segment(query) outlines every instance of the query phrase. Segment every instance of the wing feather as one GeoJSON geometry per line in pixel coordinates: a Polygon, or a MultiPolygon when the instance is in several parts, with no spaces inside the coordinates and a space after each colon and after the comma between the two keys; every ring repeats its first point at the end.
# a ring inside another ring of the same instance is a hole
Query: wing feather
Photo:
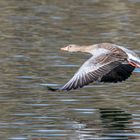
{"type": "Polygon", "coordinates": [[[62,90],[68,90],[80,88],[86,85],[87,85],[92,82],[96,81],[100,81],[102,77],[108,73],[113,69],[122,64],[122,62],[124,62],[126,58],[122,58],[122,56],[111,53],[106,53],[108,54],[103,54],[96,57],[92,56],[89,60],[86,61],[77,72],[64,86],[59,89],[62,90]]]}

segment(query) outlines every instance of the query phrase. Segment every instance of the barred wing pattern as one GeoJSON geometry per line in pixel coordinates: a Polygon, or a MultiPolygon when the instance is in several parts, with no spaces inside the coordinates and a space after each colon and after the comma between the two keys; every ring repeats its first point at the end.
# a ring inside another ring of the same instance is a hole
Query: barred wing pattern
{"type": "Polygon", "coordinates": [[[120,55],[109,52],[110,53],[104,53],[97,56],[93,56],[88,60],[84,63],[74,76],[70,80],[70,81],[66,83],[63,87],[60,88],[60,90],[68,90],[80,88],[86,85],[87,85],[92,82],[97,81],[101,81],[101,78],[108,73],[113,69],[118,66],[122,64],[123,60],[124,61],[126,60],[120,56],[120,55]]]}

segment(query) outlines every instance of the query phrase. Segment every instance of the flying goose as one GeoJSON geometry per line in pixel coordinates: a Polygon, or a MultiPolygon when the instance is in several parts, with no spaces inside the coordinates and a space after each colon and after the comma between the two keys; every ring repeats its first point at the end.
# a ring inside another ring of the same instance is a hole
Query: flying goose
{"type": "Polygon", "coordinates": [[[63,48],[61,48],[61,50],[71,52],[84,52],[89,53],[93,56],[87,60],[79,69],[69,81],[63,86],[59,88],[54,89],[54,88],[47,86],[48,89],[52,91],[60,90],[64,90],[68,91],[72,89],[82,88],[84,86],[90,84],[88,83],[97,82],[113,82],[115,83],[123,81],[127,79],[132,73],[135,68],[140,68],[140,59],[135,52],[118,45],[109,43],[99,43],[101,44],[96,44],[87,46],[83,46],[72,44],[67,46],[63,48]]]}
{"type": "Polygon", "coordinates": [[[132,51],[121,46],[115,45],[117,44],[105,43],[99,43],[101,44],[97,44],[86,46],[74,45],[74,44],[66,46],[67,47],[61,48],[61,50],[71,52],[84,52],[89,53],[93,56],[87,60],[79,69],[74,75],[65,85],[58,89],[61,90],[65,90],[70,91],[68,90],[80,88],[84,86],[89,84],[89,83],[97,81],[102,82],[114,82],[114,83],[123,81],[127,79],[132,73],[135,68],[140,68],[140,59],[135,52],[132,51]]]}

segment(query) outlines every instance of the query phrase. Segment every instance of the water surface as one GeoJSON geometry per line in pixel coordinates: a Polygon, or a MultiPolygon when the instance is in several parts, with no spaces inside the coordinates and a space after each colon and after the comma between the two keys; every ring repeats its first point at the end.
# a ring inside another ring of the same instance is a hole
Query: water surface
{"type": "Polygon", "coordinates": [[[90,57],[88,54],[83,55],[82,53],[74,54],[61,52],[60,48],[68,44],[92,44],[102,42],[110,42],[125,46],[136,51],[140,55],[140,48],[140,0],[127,0],[123,1],[117,0],[114,1],[110,0],[73,0],[69,1],[61,0],[62,1],[54,0],[25,0],[21,1],[17,0],[1,0],[0,3],[0,63],[1,67],[0,72],[0,133],[0,139],[5,140],[93,140],[131,140],[139,140],[140,138],[140,77],[140,70],[136,69],[132,76],[125,82],[114,84],[92,84],[84,88],[68,92],[51,92],[47,90],[46,85],[55,87],[60,86],[67,82],[85,60],[90,57]]]}

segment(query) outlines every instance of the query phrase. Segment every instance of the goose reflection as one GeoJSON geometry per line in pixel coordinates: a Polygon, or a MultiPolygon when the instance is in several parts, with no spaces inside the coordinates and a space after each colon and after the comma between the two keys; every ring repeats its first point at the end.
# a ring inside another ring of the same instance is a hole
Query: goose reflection
{"type": "Polygon", "coordinates": [[[124,139],[122,140],[127,139],[132,139],[132,138],[130,134],[134,133],[133,129],[131,128],[130,127],[130,126],[132,122],[132,115],[121,109],[117,108],[102,108],[104,109],[99,109],[101,122],[103,132],[103,136],[106,137],[106,136],[109,137],[113,139],[124,139]]]}
{"type": "MultiPolygon", "coordinates": [[[[79,126],[81,126],[76,133],[77,136],[84,139],[100,139],[105,140],[103,139],[112,140],[130,140],[130,139],[134,140],[134,139],[136,140],[140,138],[138,134],[134,128],[131,126],[135,125],[133,123],[134,118],[133,120],[132,114],[131,114],[126,111],[119,108],[101,108],[96,110],[96,115],[94,115],[87,120],[85,120],[83,116],[79,116],[77,120],[77,117],[72,119],[74,121],[75,119],[76,124],[79,126]]],[[[75,128],[77,128],[76,126],[75,128]]]]}

